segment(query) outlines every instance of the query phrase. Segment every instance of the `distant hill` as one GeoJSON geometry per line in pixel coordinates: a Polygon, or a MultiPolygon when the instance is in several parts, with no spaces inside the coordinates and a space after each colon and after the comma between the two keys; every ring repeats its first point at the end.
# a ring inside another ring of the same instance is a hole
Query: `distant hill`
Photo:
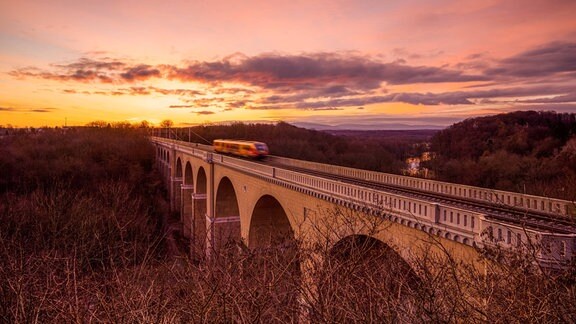
{"type": "Polygon", "coordinates": [[[362,124],[346,123],[334,125],[327,125],[318,123],[302,122],[293,122],[292,124],[299,127],[316,130],[329,131],[352,130],[359,130],[378,131],[383,129],[390,130],[397,130],[401,131],[408,130],[433,129],[439,130],[445,128],[444,126],[434,125],[433,124],[427,125],[413,125],[401,123],[386,122],[382,122],[371,124],[362,124]]]}
{"type": "Polygon", "coordinates": [[[439,130],[433,129],[419,129],[417,130],[327,130],[324,132],[331,134],[339,136],[359,137],[363,138],[380,139],[392,139],[411,140],[415,141],[426,142],[430,141],[435,134],[439,132],[439,130]]]}
{"type": "Polygon", "coordinates": [[[572,200],[576,198],[576,114],[548,112],[524,111],[511,112],[513,113],[467,119],[436,133],[432,138],[431,150],[435,153],[435,158],[429,165],[436,175],[441,180],[499,189],[530,193],[540,195],[549,195],[572,200]]]}

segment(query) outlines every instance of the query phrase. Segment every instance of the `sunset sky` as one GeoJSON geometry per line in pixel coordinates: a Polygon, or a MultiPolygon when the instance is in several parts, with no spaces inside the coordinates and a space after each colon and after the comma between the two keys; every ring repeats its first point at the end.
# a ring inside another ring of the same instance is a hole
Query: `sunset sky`
{"type": "Polygon", "coordinates": [[[235,121],[258,122],[284,121],[307,126],[319,124],[343,128],[367,129],[432,128],[445,127],[469,117],[519,110],[554,110],[558,112],[576,112],[576,0],[289,0],[193,0],[183,1],[129,0],[0,0],[0,126],[47,126],[82,125],[96,120],[158,123],[165,119],[172,119],[176,126],[235,121]]]}

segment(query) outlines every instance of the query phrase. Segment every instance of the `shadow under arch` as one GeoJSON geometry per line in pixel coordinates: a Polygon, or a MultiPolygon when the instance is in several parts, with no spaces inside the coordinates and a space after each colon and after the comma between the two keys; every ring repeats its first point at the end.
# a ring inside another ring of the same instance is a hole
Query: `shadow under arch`
{"type": "Polygon", "coordinates": [[[189,161],[186,164],[185,168],[184,177],[184,185],[192,185],[193,183],[193,178],[192,167],[189,161]]]}
{"type": "Polygon", "coordinates": [[[311,315],[312,322],[320,321],[337,322],[401,322],[405,321],[403,311],[413,308],[416,294],[421,283],[420,279],[407,262],[395,251],[385,243],[373,237],[366,235],[350,235],[337,242],[326,254],[321,271],[316,274],[317,290],[317,302],[311,315]]]}
{"type": "Polygon", "coordinates": [[[214,219],[212,224],[213,230],[212,246],[215,251],[219,251],[223,248],[236,246],[241,240],[240,216],[238,200],[233,184],[228,177],[223,177],[218,184],[215,199],[215,212],[214,219]]]}
{"type": "Polygon", "coordinates": [[[250,249],[259,248],[266,248],[287,246],[295,243],[294,234],[285,211],[276,198],[269,195],[263,195],[257,202],[255,206],[251,218],[248,240],[250,249]]]}
{"type": "Polygon", "coordinates": [[[255,283],[253,289],[258,292],[259,296],[271,304],[271,309],[275,310],[268,319],[268,314],[263,314],[262,321],[293,323],[299,321],[300,312],[299,305],[299,299],[301,295],[302,274],[299,250],[291,224],[285,211],[277,199],[270,195],[262,195],[255,204],[251,217],[248,238],[248,248],[242,263],[245,281],[255,283]]]}
{"type": "Polygon", "coordinates": [[[206,173],[204,167],[199,167],[198,170],[196,180],[195,189],[195,193],[202,194],[206,194],[207,192],[207,178],[206,173]]]}
{"type": "Polygon", "coordinates": [[[183,176],[182,166],[182,162],[180,158],[181,157],[178,157],[176,163],[176,172],[175,177],[180,178],[183,176]]]}

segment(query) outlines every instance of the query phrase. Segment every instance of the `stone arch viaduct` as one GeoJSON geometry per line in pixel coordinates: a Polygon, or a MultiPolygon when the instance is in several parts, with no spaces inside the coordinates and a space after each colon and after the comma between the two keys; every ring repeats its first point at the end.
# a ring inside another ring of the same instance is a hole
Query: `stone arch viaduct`
{"type": "Polygon", "coordinates": [[[557,217],[562,220],[575,216],[573,202],[402,176],[269,156],[268,163],[264,163],[213,153],[210,146],[153,137],[152,142],[156,149],[157,164],[169,191],[172,210],[179,213],[184,227],[183,234],[191,240],[191,253],[203,257],[233,242],[243,242],[249,249],[284,243],[288,237],[314,241],[321,231],[334,233],[329,239],[336,243],[349,235],[358,234],[372,237],[384,243],[408,262],[435,242],[440,242],[456,259],[465,261],[478,258],[478,248],[487,245],[509,248],[520,247],[528,241],[542,246],[537,255],[538,261],[545,266],[559,267],[570,262],[576,256],[576,228],[561,222],[551,225],[555,221],[535,219],[528,227],[526,220],[517,216],[505,218],[507,208],[516,215],[557,217]],[[413,191],[399,191],[368,185],[372,182],[413,191]],[[370,225],[373,219],[386,225],[375,233],[370,225]],[[324,176],[328,174],[364,181],[355,182],[324,176]],[[469,203],[448,202],[439,196],[461,199],[469,203]],[[412,192],[436,194],[427,198],[412,192]]]}

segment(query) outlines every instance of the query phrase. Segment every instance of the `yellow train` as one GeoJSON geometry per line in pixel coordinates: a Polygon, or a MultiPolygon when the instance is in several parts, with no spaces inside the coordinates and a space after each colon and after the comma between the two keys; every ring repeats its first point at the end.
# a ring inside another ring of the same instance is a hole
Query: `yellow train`
{"type": "Polygon", "coordinates": [[[235,140],[222,139],[218,139],[213,141],[213,147],[215,152],[219,153],[237,155],[235,156],[247,157],[257,159],[263,158],[268,155],[268,148],[266,144],[262,142],[253,141],[235,140]]]}

